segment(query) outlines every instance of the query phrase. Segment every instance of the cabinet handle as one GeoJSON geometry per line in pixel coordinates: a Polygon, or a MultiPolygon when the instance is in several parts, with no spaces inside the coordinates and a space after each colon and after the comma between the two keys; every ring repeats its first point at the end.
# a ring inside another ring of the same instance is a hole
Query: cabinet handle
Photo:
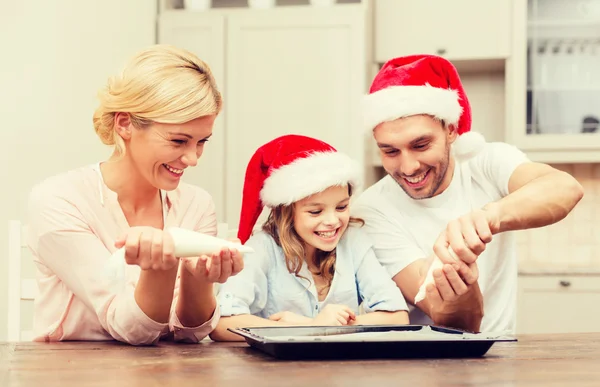
{"type": "Polygon", "coordinates": [[[446,53],[446,49],[442,48],[440,48],[436,50],[437,54],[440,55],[444,55],[446,53]]]}
{"type": "Polygon", "coordinates": [[[569,287],[571,284],[571,282],[567,280],[562,280],[559,282],[562,287],[569,287]]]}

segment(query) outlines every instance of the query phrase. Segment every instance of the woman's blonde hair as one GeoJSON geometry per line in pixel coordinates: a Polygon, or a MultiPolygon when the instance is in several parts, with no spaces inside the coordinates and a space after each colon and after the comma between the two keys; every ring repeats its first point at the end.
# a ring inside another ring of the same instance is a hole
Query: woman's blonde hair
{"type": "MultiPolygon", "coordinates": [[[[298,277],[306,279],[299,274],[306,255],[303,240],[297,233],[294,227],[294,204],[288,205],[283,205],[273,208],[263,226],[263,230],[273,238],[283,251],[288,271],[298,277]]],[[[314,259],[314,264],[320,269],[315,275],[321,275],[327,284],[326,289],[330,287],[335,273],[336,253],[336,248],[330,252],[317,249],[314,259]]],[[[364,221],[359,218],[350,217],[349,226],[355,224],[364,225],[364,221]]],[[[352,188],[349,184],[348,190],[350,197],[352,194],[352,188]]]]}
{"type": "Polygon", "coordinates": [[[115,145],[117,154],[123,154],[125,150],[123,140],[114,129],[114,119],[117,112],[128,113],[134,126],[141,129],[147,127],[152,123],[181,124],[203,116],[219,114],[222,107],[222,98],[209,66],[189,51],[166,45],[155,45],[136,54],[127,64],[121,74],[110,78],[107,85],[98,94],[100,103],[93,117],[95,131],[105,145],[115,145]]]}

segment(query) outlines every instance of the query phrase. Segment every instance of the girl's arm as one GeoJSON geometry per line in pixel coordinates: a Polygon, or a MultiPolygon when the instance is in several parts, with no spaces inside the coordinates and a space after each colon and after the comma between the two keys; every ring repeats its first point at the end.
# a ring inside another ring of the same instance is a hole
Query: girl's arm
{"type": "Polygon", "coordinates": [[[261,233],[251,237],[245,244],[253,248],[254,252],[244,254],[244,267],[240,273],[228,279],[220,288],[217,301],[221,316],[215,328],[209,335],[214,341],[231,341],[242,340],[242,337],[232,333],[226,329],[230,328],[285,325],[282,322],[268,320],[257,316],[266,307],[268,295],[268,282],[267,275],[270,263],[269,246],[272,240],[270,236],[261,233]]]}
{"type": "Polygon", "coordinates": [[[302,324],[295,324],[287,322],[275,321],[248,314],[242,314],[233,316],[221,318],[215,330],[210,334],[210,338],[215,341],[244,341],[243,337],[227,330],[229,328],[263,327],[280,326],[285,326],[304,325],[302,324]]]}
{"type": "Polygon", "coordinates": [[[404,325],[409,324],[408,312],[406,311],[387,312],[383,311],[377,311],[369,313],[362,315],[357,315],[355,320],[348,325],[404,325]]]}
{"type": "Polygon", "coordinates": [[[355,323],[360,324],[408,324],[408,306],[400,290],[387,271],[379,262],[372,247],[371,243],[361,230],[355,230],[355,237],[352,239],[359,245],[353,250],[358,254],[354,257],[355,261],[357,286],[363,301],[363,308],[367,314],[366,316],[358,315],[355,323]]]}

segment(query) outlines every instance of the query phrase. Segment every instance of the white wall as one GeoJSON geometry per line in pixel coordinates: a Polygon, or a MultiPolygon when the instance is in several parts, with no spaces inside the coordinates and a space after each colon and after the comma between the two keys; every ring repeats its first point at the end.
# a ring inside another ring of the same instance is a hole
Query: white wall
{"type": "Polygon", "coordinates": [[[100,160],[108,156],[109,151],[95,135],[92,124],[92,115],[96,105],[96,91],[105,84],[109,75],[119,70],[124,62],[138,50],[155,42],[156,2],[151,0],[88,0],[18,1],[2,1],[0,16],[0,148],[1,179],[0,200],[2,204],[0,218],[0,342],[6,338],[6,288],[7,224],[10,219],[24,218],[27,195],[32,185],[47,176],[100,160]]]}

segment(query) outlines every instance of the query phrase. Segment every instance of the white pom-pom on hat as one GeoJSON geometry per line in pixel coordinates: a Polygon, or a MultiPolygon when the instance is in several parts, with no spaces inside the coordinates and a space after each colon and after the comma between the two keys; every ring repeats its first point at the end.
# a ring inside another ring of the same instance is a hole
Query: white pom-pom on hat
{"type": "Polygon", "coordinates": [[[455,141],[452,145],[452,147],[455,157],[464,160],[469,159],[477,155],[484,147],[486,142],[484,137],[479,133],[471,131],[459,135],[455,141]]]}

